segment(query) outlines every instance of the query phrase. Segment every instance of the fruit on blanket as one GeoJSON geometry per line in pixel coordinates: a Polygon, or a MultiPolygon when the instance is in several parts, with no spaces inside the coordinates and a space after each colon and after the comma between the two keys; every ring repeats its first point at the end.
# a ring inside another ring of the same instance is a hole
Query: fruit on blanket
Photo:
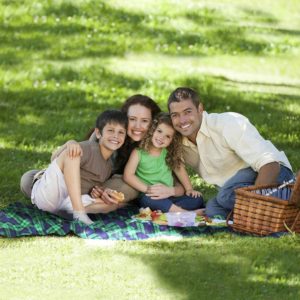
{"type": "Polygon", "coordinates": [[[147,220],[152,220],[151,215],[152,212],[150,208],[148,207],[146,208],[140,208],[139,210],[139,214],[137,215],[138,217],[139,218],[147,220]]]}
{"type": "Polygon", "coordinates": [[[152,211],[149,207],[145,208],[141,208],[140,207],[139,212],[147,215],[151,215],[152,211]]]}
{"type": "Polygon", "coordinates": [[[155,211],[157,210],[151,212],[151,217],[153,221],[159,219],[159,218],[162,214],[162,212],[160,211],[155,211]]]}
{"type": "Polygon", "coordinates": [[[145,208],[140,208],[139,211],[138,217],[146,220],[159,221],[165,221],[166,219],[165,215],[159,210],[156,210],[152,211],[149,207],[145,208]]]}
{"type": "Polygon", "coordinates": [[[110,194],[111,196],[119,202],[123,202],[125,198],[124,194],[121,192],[117,192],[116,190],[112,190],[110,194]]]}

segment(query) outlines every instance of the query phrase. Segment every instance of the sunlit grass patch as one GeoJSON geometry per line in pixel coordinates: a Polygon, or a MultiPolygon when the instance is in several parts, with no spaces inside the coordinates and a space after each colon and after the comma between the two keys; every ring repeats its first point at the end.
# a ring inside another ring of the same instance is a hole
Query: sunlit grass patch
{"type": "MultiPolygon", "coordinates": [[[[1,166],[0,177],[1,209],[14,201],[31,202],[22,196],[18,186],[21,174],[31,168],[43,168],[48,165],[52,151],[69,139],[83,140],[99,112],[112,107],[119,107],[128,96],[138,93],[149,95],[165,110],[168,95],[177,86],[190,86],[199,91],[205,108],[209,112],[237,111],[248,117],[266,139],[270,140],[289,157],[295,171],[300,168],[299,150],[300,146],[300,71],[299,67],[300,41],[299,0],[186,1],[171,0],[165,1],[101,1],[87,0],[23,1],[3,0],[0,4],[1,15],[0,36],[0,154],[1,166]]],[[[246,237],[222,232],[214,235],[204,235],[191,239],[169,240],[153,240],[145,242],[111,241],[89,241],[70,236],[64,237],[29,237],[17,239],[0,239],[0,274],[1,296],[5,299],[103,299],[292,299],[299,299],[299,238],[295,235],[285,236],[279,239],[246,237]]],[[[201,191],[206,201],[216,194],[215,187],[207,184],[190,171],[192,181],[196,189],[201,191]]]]}

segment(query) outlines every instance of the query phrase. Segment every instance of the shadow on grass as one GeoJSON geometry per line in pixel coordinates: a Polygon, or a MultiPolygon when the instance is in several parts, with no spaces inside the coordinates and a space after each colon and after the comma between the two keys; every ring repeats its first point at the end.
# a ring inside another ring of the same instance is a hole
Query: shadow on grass
{"type": "Polygon", "coordinates": [[[262,249],[258,240],[251,239],[251,243],[243,242],[235,243],[225,238],[220,243],[215,235],[214,239],[206,237],[207,244],[201,245],[201,239],[175,242],[151,242],[143,244],[145,250],[141,253],[132,253],[132,258],[139,260],[152,269],[156,277],[159,287],[171,292],[180,299],[287,299],[295,299],[299,297],[299,286],[291,284],[299,274],[297,266],[288,259],[295,255],[295,245],[292,250],[287,246],[283,249],[279,247],[277,241],[270,244],[265,243],[262,249]]]}
{"type": "Polygon", "coordinates": [[[6,171],[5,172],[1,171],[0,174],[0,179],[1,183],[0,188],[1,203],[0,207],[4,207],[13,202],[18,201],[22,201],[25,203],[30,203],[30,200],[25,198],[21,192],[19,186],[21,177],[23,173],[30,169],[36,168],[40,169],[46,166],[50,160],[50,151],[39,151],[39,152],[31,150],[19,150],[15,148],[11,149],[0,149],[0,159],[1,169],[6,171]]]}
{"type": "MultiPolygon", "coordinates": [[[[10,49],[17,47],[31,55],[31,52],[42,52],[44,59],[64,60],[88,57],[122,56],[128,51],[144,52],[149,51],[158,51],[172,55],[197,55],[206,56],[209,48],[214,53],[227,53],[262,54],[266,55],[272,47],[276,47],[276,40],[271,47],[269,42],[253,40],[248,36],[248,27],[239,26],[239,21],[243,21],[243,16],[234,23],[221,10],[204,8],[177,16],[193,22],[199,26],[199,31],[187,32],[183,34],[180,30],[170,29],[169,24],[171,17],[165,16],[150,16],[113,8],[103,2],[98,1],[97,8],[89,3],[78,6],[70,3],[46,4],[40,14],[50,18],[53,22],[44,23],[38,22],[21,24],[13,21],[0,25],[0,36],[4,45],[10,49]],[[82,17],[92,19],[88,21],[82,21],[82,17]],[[66,22],[67,17],[73,18],[66,22]]],[[[272,25],[278,22],[275,17],[261,11],[250,11],[245,16],[246,20],[258,21],[272,25]]],[[[263,30],[265,29],[252,27],[251,31],[263,30]]],[[[269,27],[265,33],[272,34],[269,27]]],[[[283,34],[290,34],[287,30],[283,34]]],[[[21,62],[15,59],[14,63],[21,62]]],[[[23,56],[22,61],[27,59],[23,56]]],[[[282,33],[278,30],[276,34],[282,33]]]]}

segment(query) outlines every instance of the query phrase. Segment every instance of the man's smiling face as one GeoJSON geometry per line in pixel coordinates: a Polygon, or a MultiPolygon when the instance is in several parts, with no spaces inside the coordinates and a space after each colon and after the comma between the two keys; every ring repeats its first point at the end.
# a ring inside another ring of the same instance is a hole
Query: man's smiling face
{"type": "Polygon", "coordinates": [[[170,113],[173,125],[176,130],[184,136],[188,137],[191,141],[195,143],[197,134],[200,128],[202,122],[202,118],[203,108],[201,102],[197,108],[190,99],[186,99],[179,102],[174,102],[170,103],[169,108],[170,113]]]}

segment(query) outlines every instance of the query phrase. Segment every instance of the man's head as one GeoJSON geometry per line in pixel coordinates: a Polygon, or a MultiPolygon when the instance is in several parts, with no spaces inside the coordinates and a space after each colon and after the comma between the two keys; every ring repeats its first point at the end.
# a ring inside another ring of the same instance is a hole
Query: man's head
{"type": "Polygon", "coordinates": [[[203,106],[197,93],[193,89],[185,87],[179,87],[170,94],[168,101],[168,107],[171,117],[174,128],[184,136],[188,137],[191,141],[195,143],[197,134],[201,126],[203,110],[203,106]]]}
{"type": "Polygon", "coordinates": [[[125,140],[128,120],[126,114],[118,110],[106,110],[97,117],[96,124],[95,132],[97,138],[100,140],[99,144],[112,151],[116,150],[122,146],[125,140]]]}

